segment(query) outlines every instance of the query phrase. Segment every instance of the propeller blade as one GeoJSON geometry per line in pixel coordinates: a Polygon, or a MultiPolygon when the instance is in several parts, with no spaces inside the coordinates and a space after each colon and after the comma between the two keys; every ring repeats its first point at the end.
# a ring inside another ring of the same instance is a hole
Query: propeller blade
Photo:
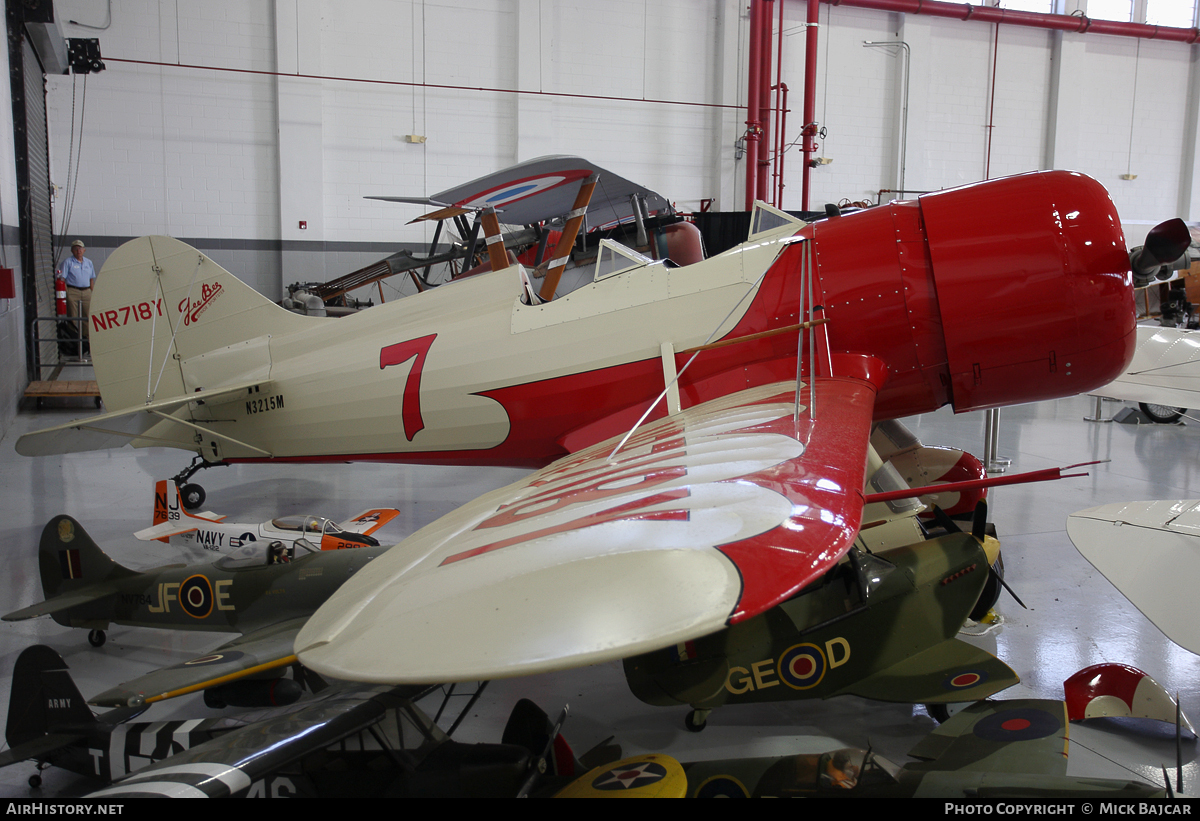
{"type": "Polygon", "coordinates": [[[977,504],[974,510],[972,525],[972,535],[982,544],[986,536],[987,516],[988,512],[986,500],[980,500],[977,504]]]}
{"type": "MultiPolygon", "coordinates": [[[[1028,609],[1028,608],[1009,585],[1004,581],[1003,577],[996,573],[995,576],[1000,584],[1004,587],[1005,590],[1009,592],[1016,602],[1024,609],[1028,609]]],[[[995,573],[994,569],[992,572],[995,573]]]]}
{"type": "Polygon", "coordinates": [[[934,518],[938,525],[947,531],[947,533],[961,533],[962,531],[956,522],[939,506],[935,505],[933,509],[934,518]]]}
{"type": "Polygon", "coordinates": [[[1187,250],[1191,242],[1190,232],[1182,219],[1176,218],[1156,225],[1148,234],[1143,246],[1131,252],[1130,264],[1135,276],[1147,278],[1154,274],[1161,266],[1170,264],[1181,257],[1187,250]]]}

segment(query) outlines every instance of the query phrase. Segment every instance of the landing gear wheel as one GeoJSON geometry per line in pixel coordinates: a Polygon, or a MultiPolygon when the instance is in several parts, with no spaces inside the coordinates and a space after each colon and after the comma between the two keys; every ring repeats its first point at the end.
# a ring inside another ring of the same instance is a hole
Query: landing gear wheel
{"type": "Polygon", "coordinates": [[[106,634],[104,630],[93,629],[88,634],[88,642],[94,647],[102,647],[106,642],[106,634]]]}
{"type": "Polygon", "coordinates": [[[179,488],[179,494],[183,507],[187,510],[195,510],[199,508],[204,504],[206,497],[206,493],[202,487],[197,484],[188,483],[179,488]]]}
{"type": "Polygon", "coordinates": [[[1185,409],[1176,407],[1155,404],[1139,403],[1140,410],[1153,422],[1157,424],[1169,424],[1178,421],[1182,416],[1185,409]]]}
{"type": "Polygon", "coordinates": [[[695,733],[701,732],[706,726],[708,714],[712,711],[706,710],[693,709],[689,711],[685,718],[685,728],[689,731],[695,733]]]}
{"type": "Polygon", "coordinates": [[[36,774],[29,777],[28,781],[29,787],[36,789],[40,787],[42,783],[41,775],[36,774]]]}
{"type": "Polygon", "coordinates": [[[924,705],[926,710],[931,718],[940,725],[949,719],[949,705],[941,703],[929,704],[924,705]]]}

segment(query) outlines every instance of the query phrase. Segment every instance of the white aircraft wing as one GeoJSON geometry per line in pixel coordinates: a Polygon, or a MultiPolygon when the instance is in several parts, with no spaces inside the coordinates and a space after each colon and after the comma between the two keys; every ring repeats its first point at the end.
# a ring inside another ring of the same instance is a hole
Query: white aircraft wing
{"type": "Polygon", "coordinates": [[[816,382],[817,421],[808,407],[809,389],[802,389],[799,420],[794,419],[795,382],[746,390],[642,426],[610,461],[616,438],[564,458],[514,484],[484,496],[420,530],[357,573],[315,613],[297,638],[296,651],[305,666],[337,678],[372,682],[409,683],[477,680],[544,672],[623,658],[701,636],[769,609],[821,576],[853,543],[860,523],[865,465],[876,387],[866,379],[821,377],[816,382]]]}
{"type": "Polygon", "coordinates": [[[1193,603],[1197,582],[1200,578],[1200,501],[1150,501],[1110,504],[1076,512],[1068,517],[1067,532],[1078,551],[1171,640],[1194,653],[1200,653],[1200,626],[1193,603]]]}
{"type": "MultiPolygon", "coordinates": [[[[195,402],[209,402],[245,392],[268,383],[258,379],[175,397],[121,410],[78,419],[68,423],[24,434],[17,440],[16,449],[19,454],[27,456],[54,455],[119,447],[139,439],[148,446],[154,445],[154,437],[147,435],[148,431],[178,409],[195,402]]],[[[163,440],[162,445],[173,445],[175,440],[163,440]]],[[[172,419],[182,425],[190,425],[186,420],[172,419]]]]}
{"type": "Polygon", "coordinates": [[[1105,387],[1095,390],[1093,394],[1129,401],[1188,408],[1200,407],[1200,332],[1153,326],[1137,326],[1138,344],[1132,361],[1124,374],[1105,387]]]}

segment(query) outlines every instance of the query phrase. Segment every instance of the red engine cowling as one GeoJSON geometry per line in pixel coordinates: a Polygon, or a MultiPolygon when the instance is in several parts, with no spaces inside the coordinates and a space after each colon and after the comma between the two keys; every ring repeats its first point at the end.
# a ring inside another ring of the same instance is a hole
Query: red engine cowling
{"type": "Polygon", "coordinates": [[[889,376],[877,404],[877,419],[925,412],[949,402],[960,412],[1079,394],[1105,385],[1125,370],[1135,348],[1135,313],[1127,253],[1118,215],[1103,186],[1077,172],[1036,172],[962,187],[812,225],[818,270],[825,297],[831,350],[872,353],[888,364],[889,376]]]}

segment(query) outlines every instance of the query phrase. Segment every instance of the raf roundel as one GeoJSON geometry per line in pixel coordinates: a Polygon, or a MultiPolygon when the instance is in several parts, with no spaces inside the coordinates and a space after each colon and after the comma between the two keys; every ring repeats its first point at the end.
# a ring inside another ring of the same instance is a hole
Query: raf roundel
{"type": "Polygon", "coordinates": [[[955,674],[946,678],[943,682],[943,688],[949,691],[953,691],[964,690],[986,682],[989,678],[985,671],[979,670],[967,670],[955,674]]]}
{"type": "Polygon", "coordinates": [[[1063,730],[1061,722],[1050,713],[1044,710],[1028,708],[1004,709],[977,722],[973,730],[974,735],[985,740],[1007,743],[1008,742],[1030,740],[1046,737],[1063,730]]]}
{"type": "Polygon", "coordinates": [[[798,690],[805,690],[813,688],[822,680],[827,668],[825,656],[821,649],[815,645],[806,643],[793,646],[783,653],[779,662],[779,676],[788,686],[798,690]]]}
{"type": "Polygon", "coordinates": [[[207,617],[212,612],[213,602],[213,596],[211,584],[205,576],[198,574],[187,578],[179,585],[178,599],[184,611],[193,618],[202,619],[207,617]]]}

